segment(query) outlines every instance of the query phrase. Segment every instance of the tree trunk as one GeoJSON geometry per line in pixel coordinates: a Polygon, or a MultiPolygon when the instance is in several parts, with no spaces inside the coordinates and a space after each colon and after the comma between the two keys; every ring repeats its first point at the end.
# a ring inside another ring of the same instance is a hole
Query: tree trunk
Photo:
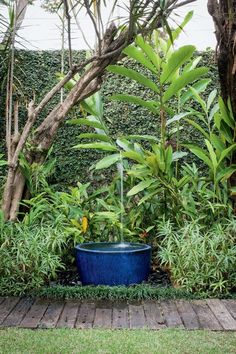
{"type": "MultiPolygon", "coordinates": [[[[225,103],[230,99],[235,120],[236,122],[236,0],[208,0],[208,11],[214,21],[215,29],[215,33],[217,41],[217,59],[220,83],[221,91],[221,95],[225,103]]],[[[236,186],[236,174],[234,173],[230,179],[231,188],[236,186]]],[[[233,200],[235,212],[236,212],[236,196],[233,195],[233,200]]],[[[236,152],[234,154],[231,163],[236,164],[236,152]]],[[[234,137],[236,135],[234,131],[234,137]]]]}

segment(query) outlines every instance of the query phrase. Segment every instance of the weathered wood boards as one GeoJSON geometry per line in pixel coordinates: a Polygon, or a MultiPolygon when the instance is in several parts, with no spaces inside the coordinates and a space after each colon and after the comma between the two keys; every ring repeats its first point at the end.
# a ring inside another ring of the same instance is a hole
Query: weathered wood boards
{"type": "Polygon", "coordinates": [[[188,301],[184,300],[168,301],[124,302],[99,301],[95,302],[89,301],[52,301],[40,299],[22,298],[11,297],[5,298],[0,298],[0,327],[41,328],[78,328],[82,329],[89,328],[110,328],[117,329],[128,328],[132,329],[139,328],[145,328],[157,330],[169,327],[192,330],[200,329],[236,331],[236,300],[225,300],[213,299],[188,301]]]}

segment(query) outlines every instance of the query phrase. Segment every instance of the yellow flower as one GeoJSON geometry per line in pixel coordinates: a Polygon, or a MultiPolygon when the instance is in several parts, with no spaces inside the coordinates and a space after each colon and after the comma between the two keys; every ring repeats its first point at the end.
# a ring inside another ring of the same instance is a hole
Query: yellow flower
{"type": "Polygon", "coordinates": [[[82,219],[82,228],[84,234],[87,230],[88,226],[88,220],[86,216],[83,216],[82,219]]]}

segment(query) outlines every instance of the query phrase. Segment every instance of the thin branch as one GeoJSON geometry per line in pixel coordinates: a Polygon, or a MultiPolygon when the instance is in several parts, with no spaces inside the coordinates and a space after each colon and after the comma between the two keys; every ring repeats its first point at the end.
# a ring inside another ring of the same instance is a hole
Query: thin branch
{"type": "Polygon", "coordinates": [[[68,39],[69,56],[69,64],[70,70],[72,67],[72,52],[71,35],[71,17],[69,13],[69,8],[67,0],[63,0],[64,7],[66,19],[67,19],[67,23],[68,39]]]}
{"type": "Polygon", "coordinates": [[[93,15],[90,9],[90,6],[88,0],[84,0],[84,4],[88,14],[91,20],[97,37],[98,43],[98,54],[100,57],[101,53],[101,40],[100,33],[95,20],[93,15]]]}

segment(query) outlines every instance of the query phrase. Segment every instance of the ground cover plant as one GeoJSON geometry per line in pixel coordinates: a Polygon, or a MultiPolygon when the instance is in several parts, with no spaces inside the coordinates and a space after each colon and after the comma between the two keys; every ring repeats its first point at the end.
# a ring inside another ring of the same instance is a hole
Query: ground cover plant
{"type": "Polygon", "coordinates": [[[3,354],[12,353],[59,353],[77,352],[82,353],[97,353],[97,352],[118,354],[122,352],[133,354],[142,353],[153,353],[166,354],[173,353],[173,347],[175,354],[182,353],[190,354],[194,353],[198,354],[220,354],[225,351],[228,354],[235,353],[235,342],[236,338],[235,333],[226,332],[224,333],[205,331],[185,331],[172,329],[170,330],[150,331],[146,330],[101,330],[97,329],[77,330],[70,329],[40,330],[35,331],[27,330],[7,329],[9,330],[1,330],[0,344],[3,354]]]}

